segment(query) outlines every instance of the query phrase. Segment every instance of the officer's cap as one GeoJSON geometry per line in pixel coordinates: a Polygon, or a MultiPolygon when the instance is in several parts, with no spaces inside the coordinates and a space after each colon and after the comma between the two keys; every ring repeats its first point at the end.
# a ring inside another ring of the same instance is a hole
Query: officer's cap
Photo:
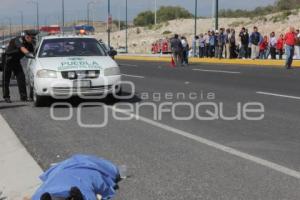
{"type": "Polygon", "coordinates": [[[31,30],[26,30],[24,31],[24,35],[33,36],[34,37],[39,34],[39,31],[33,29],[31,30]]]}

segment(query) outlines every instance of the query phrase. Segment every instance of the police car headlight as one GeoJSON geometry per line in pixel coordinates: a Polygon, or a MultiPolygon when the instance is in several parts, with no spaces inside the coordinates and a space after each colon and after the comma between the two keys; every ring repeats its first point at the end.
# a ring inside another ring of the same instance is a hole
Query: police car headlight
{"type": "Polygon", "coordinates": [[[104,76],[111,76],[120,75],[120,71],[119,67],[115,67],[111,68],[108,68],[104,70],[104,76]]]}
{"type": "Polygon", "coordinates": [[[40,78],[57,78],[57,72],[52,70],[39,70],[37,73],[37,77],[40,78]]]}

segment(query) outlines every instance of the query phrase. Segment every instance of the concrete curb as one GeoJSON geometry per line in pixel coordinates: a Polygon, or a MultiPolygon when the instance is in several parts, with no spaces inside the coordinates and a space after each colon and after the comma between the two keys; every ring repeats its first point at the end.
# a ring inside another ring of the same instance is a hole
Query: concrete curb
{"type": "MultiPolygon", "coordinates": [[[[284,68],[285,62],[284,60],[260,60],[240,59],[226,59],[206,58],[190,58],[190,63],[197,63],[202,64],[200,63],[215,64],[224,64],[229,65],[229,64],[233,65],[254,66],[264,66],[269,67],[284,68]]],[[[164,56],[162,57],[145,56],[145,55],[141,56],[135,55],[134,56],[130,55],[120,55],[115,57],[118,60],[126,60],[143,61],[164,62],[171,62],[171,56],[167,57],[164,56]]],[[[300,68],[300,60],[295,60],[293,63],[293,67],[300,68]]]]}
{"type": "Polygon", "coordinates": [[[3,197],[7,197],[8,200],[22,200],[25,196],[30,197],[41,183],[38,177],[42,174],[43,171],[27,151],[16,136],[5,120],[0,113],[0,131],[1,129],[0,140],[0,192],[3,192],[3,197]]]}

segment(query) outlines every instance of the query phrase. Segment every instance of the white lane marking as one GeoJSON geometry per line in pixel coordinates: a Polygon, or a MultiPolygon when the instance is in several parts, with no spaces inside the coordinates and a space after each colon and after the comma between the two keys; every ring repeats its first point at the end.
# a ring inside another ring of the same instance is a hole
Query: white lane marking
{"type": "Polygon", "coordinates": [[[213,70],[199,69],[193,69],[193,71],[197,71],[208,72],[217,73],[221,73],[236,74],[241,74],[241,72],[231,71],[217,70],[213,70]]]}
{"type": "Polygon", "coordinates": [[[138,65],[130,64],[120,64],[120,66],[124,66],[133,67],[138,67],[138,65]]]}
{"type": "Polygon", "coordinates": [[[300,97],[296,96],[294,96],[279,94],[274,93],[264,92],[259,91],[255,93],[265,95],[271,96],[275,96],[277,97],[288,98],[293,99],[300,100],[300,97]]]}
{"type": "Polygon", "coordinates": [[[214,148],[227,153],[244,159],[274,170],[283,174],[285,174],[295,178],[300,179],[300,172],[281,165],[275,163],[255,156],[245,153],[235,149],[215,142],[192,134],[164,124],[158,122],[129,112],[112,106],[108,106],[108,108],[116,112],[122,113],[129,116],[136,118],[136,119],[151,125],[176,134],[190,139],[196,141],[200,143],[214,148]]]}
{"type": "Polygon", "coordinates": [[[141,78],[142,79],[146,77],[142,76],[134,75],[126,74],[121,74],[124,76],[137,78],[141,78]]]}

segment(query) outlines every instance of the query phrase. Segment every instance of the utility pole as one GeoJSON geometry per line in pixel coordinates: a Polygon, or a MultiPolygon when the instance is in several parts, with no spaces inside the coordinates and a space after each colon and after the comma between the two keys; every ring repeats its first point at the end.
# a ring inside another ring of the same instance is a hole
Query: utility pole
{"type": "Polygon", "coordinates": [[[219,16],[219,0],[215,0],[215,30],[218,30],[219,26],[218,21],[219,23],[219,18],[218,20],[219,16]]]}
{"type": "Polygon", "coordinates": [[[126,17],[125,22],[126,20],[125,24],[126,22],[125,27],[126,25],[126,32],[125,30],[126,34],[126,38],[125,41],[126,39],[125,43],[126,42],[125,46],[126,50],[126,53],[128,53],[128,0],[126,0],[126,17]]]}
{"type": "Polygon", "coordinates": [[[195,12],[194,16],[195,14],[194,18],[195,22],[194,27],[194,35],[196,38],[197,32],[197,18],[198,4],[198,0],[195,0],[195,12]]]}

